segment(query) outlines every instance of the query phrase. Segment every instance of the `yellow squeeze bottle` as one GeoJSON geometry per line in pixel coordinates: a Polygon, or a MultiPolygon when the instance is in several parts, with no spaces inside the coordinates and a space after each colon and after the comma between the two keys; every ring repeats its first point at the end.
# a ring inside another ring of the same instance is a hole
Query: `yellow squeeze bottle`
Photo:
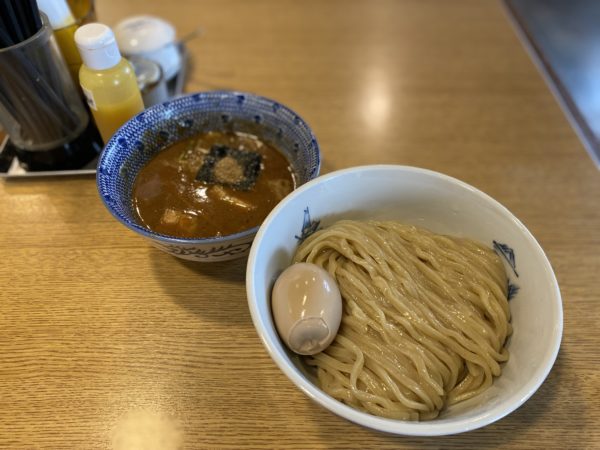
{"type": "Polygon", "coordinates": [[[74,35],[78,27],[75,19],[68,5],[65,0],[38,0],[38,6],[47,16],[53,29],[55,38],[68,67],[72,78],[76,86],[78,85],[78,74],[82,61],[74,40],[74,35]]]}
{"type": "Polygon", "coordinates": [[[143,110],[144,106],[134,71],[131,65],[126,59],[121,57],[113,32],[108,26],[98,23],[91,23],[80,27],[75,34],[75,40],[83,61],[79,74],[79,81],[95,121],[97,127],[105,143],[110,139],[117,129],[133,116],[143,110]]]}

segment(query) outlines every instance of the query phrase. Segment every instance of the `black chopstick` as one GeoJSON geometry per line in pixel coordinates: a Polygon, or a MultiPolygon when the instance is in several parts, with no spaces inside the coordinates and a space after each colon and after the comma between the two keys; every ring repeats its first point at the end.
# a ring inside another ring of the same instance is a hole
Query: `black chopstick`
{"type": "Polygon", "coordinates": [[[11,2],[13,11],[17,20],[23,36],[23,40],[27,40],[26,39],[31,36],[29,24],[27,18],[26,13],[22,7],[23,3],[19,1],[12,0],[11,2]]]}
{"type": "Polygon", "coordinates": [[[1,16],[0,17],[0,48],[6,48],[11,46],[15,44],[14,43],[10,34],[9,33],[7,28],[4,23],[1,16]]]}
{"type": "Polygon", "coordinates": [[[35,35],[41,28],[41,20],[39,11],[36,0],[0,0],[0,46],[7,47],[21,42],[35,35]]]}
{"type": "Polygon", "coordinates": [[[29,5],[25,2],[20,0],[12,0],[13,10],[18,21],[23,35],[24,41],[35,34],[34,25],[31,20],[31,13],[28,9],[29,5]]]}
{"type": "Polygon", "coordinates": [[[13,42],[17,43],[21,42],[25,39],[18,19],[16,15],[12,4],[10,0],[0,0],[0,14],[3,18],[4,22],[11,37],[13,42]]]}
{"type": "Polygon", "coordinates": [[[31,22],[32,20],[32,25],[34,29],[34,34],[38,32],[42,26],[40,14],[38,6],[36,0],[23,0],[28,6],[29,14],[31,22]]]}

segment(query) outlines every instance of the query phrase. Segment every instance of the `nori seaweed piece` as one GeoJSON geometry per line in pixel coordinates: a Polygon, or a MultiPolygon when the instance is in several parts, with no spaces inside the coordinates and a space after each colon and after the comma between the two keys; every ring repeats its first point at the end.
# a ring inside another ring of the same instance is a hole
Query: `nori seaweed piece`
{"type": "Polygon", "coordinates": [[[237,149],[232,148],[225,145],[213,145],[210,151],[204,158],[203,163],[196,176],[196,180],[211,184],[217,184],[239,190],[249,191],[254,185],[261,169],[262,157],[259,153],[253,151],[237,149]],[[215,168],[218,162],[226,157],[232,158],[241,166],[243,173],[242,178],[236,182],[227,182],[219,179],[215,173],[215,168]]]}

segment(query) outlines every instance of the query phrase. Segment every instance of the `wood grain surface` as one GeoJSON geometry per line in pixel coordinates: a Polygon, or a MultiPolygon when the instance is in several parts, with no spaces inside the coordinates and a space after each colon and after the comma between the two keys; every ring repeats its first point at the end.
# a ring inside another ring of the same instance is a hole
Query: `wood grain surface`
{"type": "Polygon", "coordinates": [[[361,164],[384,163],[415,165],[455,176],[493,196],[523,221],[544,248],[556,272],[564,301],[564,338],[558,359],[546,382],[524,406],[493,425],[461,435],[431,439],[390,436],[353,425],[313,403],[280,372],[261,345],[248,313],[244,283],[246,260],[206,265],[180,261],[155,249],[114,220],[99,201],[93,177],[0,182],[0,447],[61,449],[290,448],[507,448],[600,448],[599,300],[600,296],[600,176],[515,35],[499,2],[488,0],[319,1],[235,0],[98,0],[98,19],[111,25],[131,14],[151,13],[172,21],[181,36],[202,25],[204,36],[189,43],[191,62],[187,91],[234,89],[260,93],[292,107],[312,126],[323,149],[323,173],[361,164]]]}

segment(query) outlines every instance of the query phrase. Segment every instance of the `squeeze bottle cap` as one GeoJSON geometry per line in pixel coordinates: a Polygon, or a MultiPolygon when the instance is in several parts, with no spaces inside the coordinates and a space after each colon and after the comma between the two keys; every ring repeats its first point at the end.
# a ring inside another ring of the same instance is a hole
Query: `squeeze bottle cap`
{"type": "Polygon", "coordinates": [[[75,34],[75,41],[80,53],[84,65],[94,70],[103,70],[111,68],[117,65],[121,59],[121,55],[114,35],[111,29],[107,26],[100,23],[90,23],[78,28],[75,34]]]}
{"type": "Polygon", "coordinates": [[[47,16],[53,29],[56,30],[75,24],[75,19],[66,1],[67,0],[37,0],[38,8],[43,11],[47,16]]]}

